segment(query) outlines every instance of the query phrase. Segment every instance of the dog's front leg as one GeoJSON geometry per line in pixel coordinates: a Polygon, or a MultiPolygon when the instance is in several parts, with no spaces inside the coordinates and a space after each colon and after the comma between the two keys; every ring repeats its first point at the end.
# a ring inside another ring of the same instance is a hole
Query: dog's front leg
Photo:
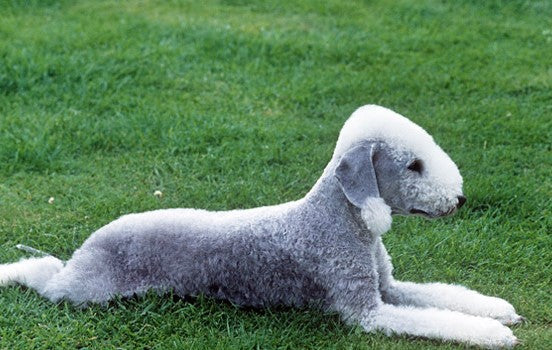
{"type": "Polygon", "coordinates": [[[394,280],[392,276],[392,265],[389,256],[381,240],[377,241],[376,258],[378,269],[381,295],[384,302],[396,305],[406,305],[420,307],[432,307],[460,312],[476,316],[493,318],[504,324],[515,324],[520,322],[524,319],[516,313],[514,307],[506,301],[499,298],[486,296],[462,286],[439,283],[423,283],[403,282],[394,280]]]}
{"type": "MultiPolygon", "coordinates": [[[[382,302],[380,293],[378,289],[378,273],[373,264],[355,265],[359,260],[345,259],[336,263],[335,259],[328,259],[332,271],[325,271],[323,277],[328,287],[328,296],[331,308],[335,311],[339,312],[346,322],[354,324],[359,324],[367,331],[381,331],[387,334],[404,334],[429,338],[462,342],[489,348],[512,347],[518,342],[511,330],[492,318],[488,318],[473,316],[454,311],[431,308],[419,308],[386,304],[382,302]]],[[[369,263],[375,261],[368,258],[369,263]]]]}
{"type": "Polygon", "coordinates": [[[494,319],[469,315],[454,311],[431,308],[420,308],[382,304],[360,323],[367,331],[378,330],[388,334],[401,334],[466,343],[487,348],[511,348],[519,342],[510,329],[494,319]]]}
{"type": "Polygon", "coordinates": [[[386,302],[397,305],[409,305],[419,307],[432,307],[456,311],[476,316],[487,317],[495,319],[504,324],[515,324],[520,322],[524,319],[517,314],[513,306],[505,300],[495,297],[489,297],[459,285],[452,285],[440,283],[427,283],[421,284],[417,283],[396,281],[392,280],[389,284],[386,289],[381,291],[383,300],[386,302]]]}

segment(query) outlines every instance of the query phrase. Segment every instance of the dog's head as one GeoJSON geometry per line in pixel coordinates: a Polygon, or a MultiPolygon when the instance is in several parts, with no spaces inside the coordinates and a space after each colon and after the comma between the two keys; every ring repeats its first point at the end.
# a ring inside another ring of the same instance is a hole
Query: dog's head
{"type": "Polygon", "coordinates": [[[367,199],[381,197],[395,214],[416,215],[432,218],[453,214],[466,200],[462,191],[462,178],[456,165],[425,130],[399,114],[379,106],[369,105],[360,108],[347,120],[339,136],[334,155],[338,165],[335,169],[335,174],[348,200],[360,208],[367,199]]]}

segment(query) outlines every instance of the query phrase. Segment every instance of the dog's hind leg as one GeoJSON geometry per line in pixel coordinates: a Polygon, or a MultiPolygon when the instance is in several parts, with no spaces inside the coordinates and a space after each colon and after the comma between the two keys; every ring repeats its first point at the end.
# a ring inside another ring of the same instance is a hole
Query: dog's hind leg
{"type": "Polygon", "coordinates": [[[103,274],[76,267],[69,263],[49,280],[40,294],[54,303],[62,300],[66,300],[80,307],[85,307],[92,303],[106,304],[117,293],[111,280],[103,274]]]}
{"type": "Polygon", "coordinates": [[[42,294],[48,281],[63,268],[63,262],[55,257],[49,256],[44,257],[24,259],[14,263],[0,265],[0,286],[4,286],[14,284],[19,284],[33,289],[42,294]]]}
{"type": "Polygon", "coordinates": [[[116,294],[115,287],[108,268],[100,264],[94,264],[94,256],[86,254],[80,254],[81,259],[72,259],[65,264],[61,260],[49,255],[44,257],[23,259],[18,262],[0,265],[0,287],[18,284],[35,290],[42,296],[53,302],[58,302],[62,300],[67,300],[79,306],[85,306],[91,303],[105,303],[116,294]]]}

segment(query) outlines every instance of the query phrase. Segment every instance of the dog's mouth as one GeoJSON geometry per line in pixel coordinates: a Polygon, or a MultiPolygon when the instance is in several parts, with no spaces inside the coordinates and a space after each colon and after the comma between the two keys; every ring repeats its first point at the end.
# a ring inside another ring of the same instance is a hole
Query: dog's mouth
{"type": "Polygon", "coordinates": [[[447,211],[446,212],[430,213],[420,209],[414,208],[409,211],[410,214],[415,215],[421,216],[427,218],[435,218],[444,217],[450,215],[452,215],[456,210],[455,206],[447,211]]]}
{"type": "Polygon", "coordinates": [[[431,214],[423,210],[418,209],[414,208],[409,211],[410,214],[424,217],[429,218],[433,218],[436,216],[431,214]]]}

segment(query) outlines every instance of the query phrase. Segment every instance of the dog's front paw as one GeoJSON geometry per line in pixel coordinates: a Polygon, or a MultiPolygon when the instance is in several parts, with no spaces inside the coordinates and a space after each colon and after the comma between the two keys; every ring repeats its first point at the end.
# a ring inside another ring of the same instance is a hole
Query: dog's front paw
{"type": "Polygon", "coordinates": [[[496,318],[498,321],[505,325],[515,325],[521,323],[525,321],[525,319],[524,317],[519,315],[514,312],[514,313],[505,317],[500,318],[496,318]]]}
{"type": "MultiPolygon", "coordinates": [[[[497,344],[496,348],[512,348],[520,344],[521,343],[517,337],[512,334],[508,335],[505,335],[502,339],[501,338],[497,344]]],[[[490,348],[495,348],[494,346],[490,348]]]]}
{"type": "Polygon", "coordinates": [[[486,319],[490,321],[484,325],[480,329],[481,333],[485,334],[483,340],[477,344],[486,348],[492,349],[511,348],[521,343],[520,342],[510,329],[504,326],[495,320],[486,319]]]}
{"type": "Polygon", "coordinates": [[[488,300],[486,300],[488,309],[487,316],[495,319],[505,325],[512,325],[517,324],[523,321],[524,319],[523,317],[517,314],[514,308],[511,304],[504,300],[500,298],[492,297],[488,297],[488,300]]]}
{"type": "Polygon", "coordinates": [[[497,340],[497,342],[492,345],[491,344],[491,348],[512,348],[520,344],[519,340],[508,328],[509,332],[503,332],[497,340]]]}

